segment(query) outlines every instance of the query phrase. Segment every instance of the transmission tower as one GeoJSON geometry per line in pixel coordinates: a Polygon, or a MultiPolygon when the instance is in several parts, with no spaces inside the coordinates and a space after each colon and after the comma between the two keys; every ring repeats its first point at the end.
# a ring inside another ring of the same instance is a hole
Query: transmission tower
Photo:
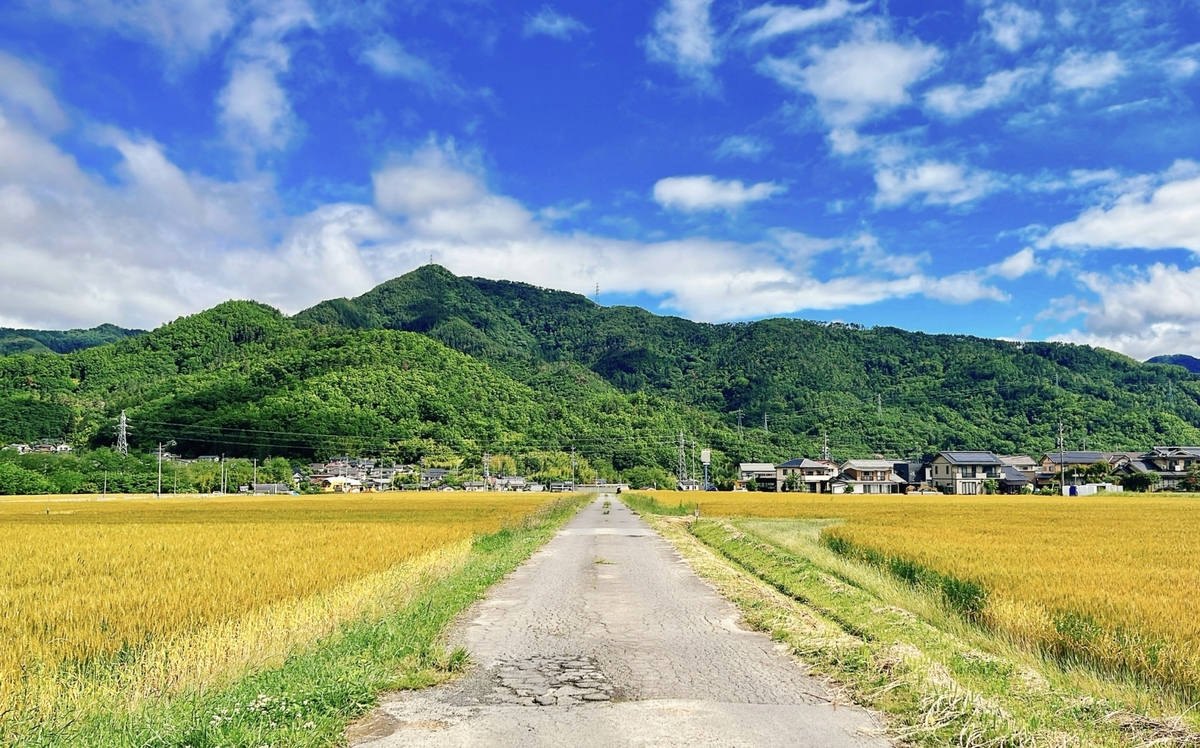
{"type": "Polygon", "coordinates": [[[129,430],[126,412],[122,409],[118,422],[116,430],[116,435],[117,439],[116,446],[117,451],[124,457],[128,457],[128,432],[129,430]]]}
{"type": "Polygon", "coordinates": [[[743,438],[742,437],[743,421],[743,412],[740,408],[737,412],[738,420],[738,431],[739,439],[743,438]]]}
{"type": "Polygon", "coordinates": [[[681,482],[687,479],[687,461],[685,441],[682,429],[679,434],[678,459],[678,467],[677,465],[678,478],[681,482]]]}

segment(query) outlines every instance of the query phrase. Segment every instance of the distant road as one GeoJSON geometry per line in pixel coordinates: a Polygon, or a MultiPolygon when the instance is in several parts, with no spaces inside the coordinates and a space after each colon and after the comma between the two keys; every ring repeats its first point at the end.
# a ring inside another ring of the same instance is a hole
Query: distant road
{"type": "Polygon", "coordinates": [[[880,727],[865,710],[842,704],[835,708],[819,682],[807,676],[764,635],[740,628],[738,611],[696,576],[667,542],[612,496],[603,496],[580,513],[555,538],[509,578],[494,588],[455,636],[478,664],[464,677],[432,690],[397,695],[357,731],[355,746],[377,748],[464,746],[755,746],[884,748],[889,742],[863,732],[880,727]],[[604,513],[603,501],[612,501],[609,515],[604,513]]]}

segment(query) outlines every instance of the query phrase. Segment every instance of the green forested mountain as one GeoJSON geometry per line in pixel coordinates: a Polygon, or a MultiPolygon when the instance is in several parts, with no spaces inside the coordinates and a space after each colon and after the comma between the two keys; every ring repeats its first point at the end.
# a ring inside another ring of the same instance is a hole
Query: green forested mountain
{"type": "Polygon", "coordinates": [[[1148,359],[1147,363],[1164,364],[1170,364],[1183,367],[1193,373],[1200,373],[1200,359],[1186,354],[1172,354],[1170,355],[1161,355],[1148,359]]]}
{"type": "Polygon", "coordinates": [[[609,478],[650,464],[673,470],[679,434],[717,451],[720,471],[740,460],[817,456],[826,437],[835,456],[916,456],[952,446],[1038,454],[1053,447],[1060,419],[1067,431],[1067,447],[1142,448],[1164,443],[1200,443],[1200,377],[1178,366],[1141,363],[1105,350],[1063,344],[1011,342],[786,319],[715,325],[656,315],[635,307],[602,307],[582,296],[512,283],[459,277],[433,264],[382,285],[359,298],[327,301],[290,318],[255,302],[230,302],[139,336],[61,355],[25,354],[0,357],[0,442],[63,437],[78,446],[111,446],[115,419],[123,409],[130,415],[133,447],[146,450],[173,438],[183,454],[309,457],[349,453],[385,455],[399,460],[477,458],[483,452],[561,461],[569,450],[609,478]]]}
{"type": "Polygon", "coordinates": [[[110,324],[104,324],[90,329],[77,329],[62,331],[53,331],[24,329],[0,328],[0,355],[10,355],[18,353],[65,353],[106,344],[141,334],[141,330],[124,329],[110,324]]]}
{"type": "Polygon", "coordinates": [[[716,325],[657,315],[635,307],[601,307],[583,296],[510,282],[458,277],[432,264],[384,284],[358,298],[324,302],[296,316],[297,324],[322,328],[415,330],[494,364],[517,376],[546,362],[571,362],[587,368],[623,392],[652,392],[736,426],[739,410],[747,427],[761,429],[765,415],[770,430],[796,438],[783,442],[809,454],[826,433],[837,454],[881,452],[905,456],[950,446],[1039,453],[1054,446],[1059,421],[1068,432],[1068,443],[1115,449],[1200,441],[1200,378],[1177,367],[1145,364],[1104,349],[1057,343],[1016,343],[954,335],[929,335],[885,327],[870,328],[787,319],[716,325]]]}

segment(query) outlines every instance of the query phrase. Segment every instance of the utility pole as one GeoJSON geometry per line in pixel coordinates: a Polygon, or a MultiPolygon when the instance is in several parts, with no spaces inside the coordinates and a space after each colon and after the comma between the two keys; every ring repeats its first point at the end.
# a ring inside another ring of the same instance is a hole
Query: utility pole
{"type": "Polygon", "coordinates": [[[696,460],[695,462],[696,455],[695,451],[696,447],[695,441],[696,440],[692,439],[691,444],[691,452],[690,475],[696,475],[696,460]]]}
{"type": "Polygon", "coordinates": [[[576,480],[576,449],[573,445],[571,451],[571,476],[572,488],[575,488],[576,480]]]}
{"type": "Polygon", "coordinates": [[[488,452],[484,452],[482,456],[483,468],[483,475],[485,486],[486,488],[490,488],[490,468],[491,454],[488,452]]]}
{"type": "Polygon", "coordinates": [[[823,444],[822,457],[824,461],[830,461],[830,454],[828,442],[828,437],[827,433],[823,432],[823,444]]]}
{"type": "Polygon", "coordinates": [[[116,433],[117,439],[116,448],[118,452],[123,457],[128,457],[128,422],[125,410],[122,410],[118,421],[116,433]]]}
{"type": "Polygon", "coordinates": [[[686,449],[683,430],[679,434],[678,457],[677,472],[678,480],[681,482],[687,479],[686,449]]]}
{"type": "Polygon", "coordinates": [[[252,493],[256,492],[255,486],[257,483],[257,458],[253,458],[253,475],[251,489],[252,487],[252,493]]]}
{"type": "Polygon", "coordinates": [[[158,474],[157,483],[157,498],[161,498],[162,470],[162,463],[163,447],[162,442],[159,442],[158,447],[158,461],[157,470],[158,474]]]}
{"type": "Polygon", "coordinates": [[[1060,496],[1065,486],[1065,444],[1062,421],[1059,422],[1059,434],[1058,438],[1060,450],[1060,496]]]}

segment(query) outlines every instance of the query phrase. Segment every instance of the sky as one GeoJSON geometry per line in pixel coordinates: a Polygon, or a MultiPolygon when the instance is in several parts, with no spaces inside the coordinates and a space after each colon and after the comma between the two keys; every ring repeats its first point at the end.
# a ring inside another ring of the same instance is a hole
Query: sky
{"type": "Polygon", "coordinates": [[[1094,343],[1139,358],[1200,349],[1200,0],[1110,2],[973,0],[957,3],[829,0],[800,4],[697,0],[585,3],[338,0],[8,0],[0,5],[0,327],[83,328],[106,322],[148,329],[231,298],[253,298],[292,314],[323,299],[355,295],[433,260],[460,275],[513,279],[699,320],[719,322],[786,316],[995,337],[1094,343]]]}

